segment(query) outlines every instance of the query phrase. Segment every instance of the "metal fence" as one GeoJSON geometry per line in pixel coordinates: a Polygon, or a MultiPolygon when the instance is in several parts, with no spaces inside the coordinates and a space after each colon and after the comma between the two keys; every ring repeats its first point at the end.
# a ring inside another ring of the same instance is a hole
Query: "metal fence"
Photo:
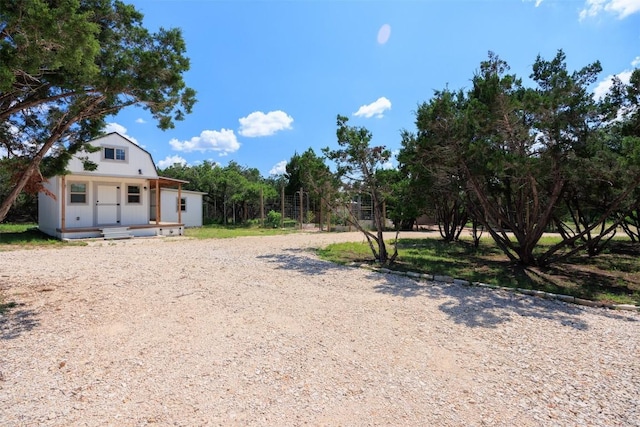
{"type": "MultiPolygon", "coordinates": [[[[263,221],[271,210],[282,215],[282,222],[281,226],[290,227],[302,226],[306,224],[318,224],[321,219],[321,207],[311,199],[307,192],[297,192],[293,195],[280,195],[271,199],[264,199],[262,203],[226,203],[222,205],[206,200],[203,207],[203,217],[206,223],[217,222],[227,224],[240,224],[249,221],[263,221]]],[[[348,207],[358,220],[371,220],[373,216],[373,209],[370,195],[364,194],[356,197],[348,207]]],[[[332,216],[332,224],[347,213],[342,209],[335,212],[327,213],[326,211],[322,212],[322,220],[326,225],[328,213],[332,216]]]]}

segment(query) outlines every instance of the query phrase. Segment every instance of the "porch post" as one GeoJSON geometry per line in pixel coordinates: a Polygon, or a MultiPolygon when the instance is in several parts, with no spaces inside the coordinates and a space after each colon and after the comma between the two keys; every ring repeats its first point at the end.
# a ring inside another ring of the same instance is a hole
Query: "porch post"
{"type": "Polygon", "coordinates": [[[160,193],[159,180],[160,179],[156,180],[156,224],[157,226],[160,222],[161,218],[160,217],[161,213],[160,204],[160,193]]]}
{"type": "Polygon", "coordinates": [[[181,200],[181,183],[179,183],[178,186],[178,223],[182,223],[181,216],[182,208],[181,210],[182,205],[181,200]]]}
{"type": "Polygon", "coordinates": [[[61,231],[64,232],[66,228],[66,206],[67,200],[66,193],[67,195],[66,188],[66,176],[62,174],[61,183],[61,193],[60,197],[61,205],[61,231]]]}

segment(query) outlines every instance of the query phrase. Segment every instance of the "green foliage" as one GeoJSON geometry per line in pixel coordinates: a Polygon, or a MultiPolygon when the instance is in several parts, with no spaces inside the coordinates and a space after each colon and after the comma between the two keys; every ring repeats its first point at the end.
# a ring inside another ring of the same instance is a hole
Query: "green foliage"
{"type": "Polygon", "coordinates": [[[463,115],[466,101],[462,92],[454,93],[448,90],[435,92],[430,102],[421,104],[416,114],[417,135],[403,130],[402,137],[402,149],[398,157],[403,173],[411,178],[404,189],[414,198],[413,205],[418,212],[430,214],[436,220],[441,235],[445,241],[452,241],[457,239],[469,216],[468,206],[472,201],[465,191],[465,183],[464,171],[461,167],[456,140],[463,137],[463,115]]]}
{"type": "MultiPolygon", "coordinates": [[[[286,179],[285,194],[294,195],[302,188],[309,196],[309,204],[318,208],[320,212],[330,212],[332,208],[332,201],[336,199],[338,183],[328,166],[325,163],[325,159],[316,155],[312,148],[310,148],[301,155],[295,153],[286,165],[286,173],[283,177],[286,179]]],[[[314,219],[307,218],[307,224],[314,219]]],[[[318,220],[322,224],[323,218],[319,217],[318,220]]],[[[311,211],[307,215],[314,215],[311,211]]]]}
{"type": "Polygon", "coordinates": [[[281,213],[272,210],[268,212],[265,222],[265,226],[269,227],[270,228],[279,228],[281,225],[282,221],[282,217],[281,213]]]}
{"type": "MultiPolygon", "coordinates": [[[[4,220],[7,222],[25,222],[32,223],[37,220],[37,195],[24,192],[19,195],[14,201],[4,220]]],[[[0,158],[0,200],[5,200],[11,192],[13,188],[13,179],[16,172],[16,165],[21,159],[9,158],[0,158]]]]}
{"type": "Polygon", "coordinates": [[[324,162],[324,158],[317,156],[311,147],[301,155],[295,153],[287,163],[285,177],[287,181],[285,188],[285,194],[289,195],[293,195],[302,188],[306,190],[312,189],[313,197],[319,197],[314,193],[319,193],[319,182],[330,177],[329,169],[324,162]]]}
{"type": "Polygon", "coordinates": [[[291,218],[285,218],[283,222],[283,227],[286,229],[298,228],[299,224],[300,223],[296,220],[291,218]]]}
{"type": "Polygon", "coordinates": [[[481,224],[511,261],[530,266],[547,266],[584,249],[591,255],[601,252],[613,234],[616,224],[625,216],[616,212],[627,212],[633,192],[640,183],[640,169],[635,161],[636,143],[624,143],[633,133],[631,124],[637,120],[638,100],[632,86],[619,82],[604,101],[595,101],[589,90],[602,68],[597,61],[572,73],[567,70],[565,54],[560,50],[551,61],[538,57],[533,65],[531,77],[534,87],[525,87],[521,78],[509,73],[509,65],[492,52],[480,66],[468,92],[436,91],[432,100],[419,106],[416,122],[417,134],[403,132],[403,150],[399,157],[401,169],[410,179],[409,187],[414,195],[427,194],[425,205],[433,205],[445,240],[454,239],[468,216],[481,224]],[[542,252],[535,251],[542,235],[553,224],[560,228],[564,239],[542,252]],[[566,226],[562,220],[568,217],[573,219],[573,226],[566,226]],[[606,222],[613,219],[613,225],[605,226],[606,222]]]}
{"type": "Polygon", "coordinates": [[[233,161],[225,167],[206,161],[201,164],[194,166],[187,166],[180,164],[175,164],[163,170],[158,170],[159,175],[189,181],[184,187],[190,190],[199,191],[207,193],[203,201],[208,204],[209,214],[205,221],[224,224],[245,222],[251,219],[260,218],[260,202],[261,194],[265,202],[276,199],[280,193],[273,182],[261,177],[259,171],[255,168],[244,167],[233,161]]]}
{"type": "Polygon", "coordinates": [[[189,68],[189,61],[185,55],[186,47],[179,29],[160,29],[153,34],[142,26],[142,16],[133,6],[117,1],[91,0],[73,0],[54,2],[40,0],[22,1],[0,0],[0,123],[0,142],[10,157],[18,157],[25,160],[14,181],[14,188],[0,204],[0,221],[4,218],[10,206],[26,186],[36,190],[44,177],[63,172],[70,158],[92,148],[86,144],[102,131],[105,117],[131,105],[138,105],[149,111],[163,130],[173,127],[175,120],[182,120],[195,103],[195,92],[184,83],[183,75],[189,68]]]}

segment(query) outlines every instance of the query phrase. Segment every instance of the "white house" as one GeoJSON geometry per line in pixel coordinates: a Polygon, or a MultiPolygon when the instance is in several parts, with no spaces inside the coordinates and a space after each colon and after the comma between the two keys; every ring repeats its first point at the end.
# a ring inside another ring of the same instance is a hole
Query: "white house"
{"type": "Polygon", "coordinates": [[[146,236],[163,235],[182,235],[186,226],[197,226],[202,224],[202,195],[191,200],[191,192],[183,196],[182,185],[188,182],[158,176],[151,154],[118,133],[111,133],[90,142],[92,146],[99,148],[96,152],[79,154],[98,165],[95,171],[85,171],[81,159],[74,157],[67,166],[68,174],[52,177],[44,186],[54,197],[41,192],[38,201],[38,217],[39,229],[46,234],[63,239],[73,238],[146,236]],[[176,200],[187,199],[185,210],[176,209],[176,200]],[[194,212],[193,219],[185,214],[194,212]],[[195,214],[196,210],[200,212],[199,220],[195,214]],[[172,204],[169,197],[174,197],[172,204]],[[165,196],[165,191],[171,196],[165,196]]]}

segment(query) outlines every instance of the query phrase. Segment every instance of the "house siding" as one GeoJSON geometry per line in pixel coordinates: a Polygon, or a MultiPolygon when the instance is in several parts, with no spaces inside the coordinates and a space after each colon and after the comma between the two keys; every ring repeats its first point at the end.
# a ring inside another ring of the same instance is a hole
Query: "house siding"
{"type": "MultiPolygon", "coordinates": [[[[64,188],[60,188],[60,203],[65,203],[65,228],[74,227],[90,227],[94,225],[93,220],[93,209],[94,201],[93,197],[92,184],[90,178],[76,177],[66,177],[64,188]],[[70,188],[72,184],[86,184],[86,203],[80,204],[70,203],[70,188]]],[[[60,229],[63,225],[60,219],[58,226],[60,229]]]]}
{"type": "Polygon", "coordinates": [[[41,191],[38,195],[38,209],[39,229],[46,234],[54,236],[56,235],[56,229],[60,221],[60,208],[58,202],[59,194],[60,178],[56,176],[49,179],[48,182],[44,182],[43,185],[46,189],[46,190],[57,196],[55,198],[48,195],[41,191]]]}
{"type": "MultiPolygon", "coordinates": [[[[181,197],[186,199],[186,211],[182,211],[181,216],[181,222],[187,227],[201,227],[203,222],[202,203],[203,193],[186,190],[181,190],[181,197]]],[[[161,212],[161,220],[164,222],[178,222],[178,191],[174,189],[163,188],[160,190],[162,211],[161,212]]],[[[151,199],[155,200],[155,190],[151,192],[151,199]]],[[[152,220],[156,219],[152,213],[152,220]]]]}
{"type": "Polygon", "coordinates": [[[114,133],[96,139],[90,142],[92,146],[102,148],[95,152],[82,154],[91,161],[99,165],[95,171],[85,171],[81,160],[76,157],[72,158],[67,167],[71,174],[78,175],[98,176],[107,177],[125,177],[123,176],[152,179],[157,178],[157,173],[152,159],[150,154],[141,148],[119,135],[114,133]],[[103,147],[121,148],[126,150],[127,155],[125,161],[103,159],[103,147]]]}

